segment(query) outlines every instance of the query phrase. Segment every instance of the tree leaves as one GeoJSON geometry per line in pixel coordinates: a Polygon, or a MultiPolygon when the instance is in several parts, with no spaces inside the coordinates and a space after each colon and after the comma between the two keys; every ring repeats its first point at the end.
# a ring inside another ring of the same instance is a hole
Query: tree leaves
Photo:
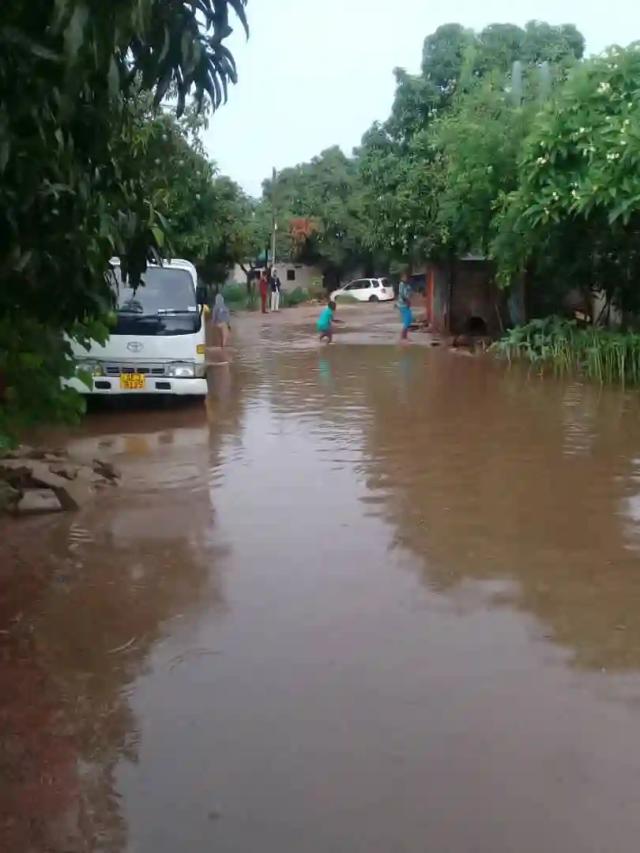
{"type": "MultiPolygon", "coordinates": [[[[507,210],[509,221],[522,234],[518,255],[521,267],[532,261],[564,277],[566,287],[591,288],[602,290],[621,307],[630,309],[640,302],[636,283],[640,274],[640,251],[638,247],[638,229],[640,225],[640,117],[635,101],[628,92],[640,90],[640,53],[633,47],[626,50],[616,49],[605,56],[591,59],[576,68],[558,90],[549,108],[537,116],[525,146],[519,173],[519,190],[509,199],[507,210]]],[[[502,271],[513,268],[515,254],[504,239],[496,239],[494,250],[502,271]]]]}
{"type": "Polygon", "coordinates": [[[247,37],[249,36],[249,28],[248,21],[246,15],[245,8],[246,4],[246,0],[229,0],[230,4],[236,13],[241,22],[247,37]]]}
{"type": "Polygon", "coordinates": [[[84,326],[88,330],[110,306],[110,293],[104,274],[113,253],[123,256],[123,266],[134,284],[145,269],[148,258],[170,248],[167,234],[193,258],[199,253],[228,261],[225,245],[239,245],[232,230],[244,213],[239,193],[223,191],[193,134],[201,123],[189,101],[194,91],[200,94],[203,111],[209,99],[215,109],[226,96],[226,86],[238,78],[232,56],[222,42],[229,32],[230,14],[245,22],[244,2],[152,0],[50,0],[35,11],[32,3],[0,3],[0,337],[0,369],[4,386],[11,389],[11,406],[0,400],[0,431],[39,417],[53,417],[78,411],[60,391],[59,378],[71,369],[63,334],[84,326]],[[177,109],[185,114],[185,124],[165,124],[166,115],[153,113],[153,94],[158,107],[171,92],[177,93],[177,109]],[[42,367],[18,375],[18,353],[36,353],[42,367]]]}
{"type": "Polygon", "coordinates": [[[487,251],[500,203],[515,187],[523,140],[553,81],[548,64],[542,73],[537,64],[560,57],[562,67],[573,63],[582,50],[574,31],[535,22],[522,29],[513,25],[494,24],[477,34],[454,23],[442,26],[424,40],[422,75],[412,75],[396,69],[397,88],[391,116],[384,125],[377,124],[365,135],[358,157],[365,190],[365,206],[369,221],[368,238],[375,247],[391,249],[397,258],[422,263],[426,257],[452,252],[487,251]]]}
{"type": "Polygon", "coordinates": [[[75,62],[80,47],[83,42],[86,27],[89,15],[89,9],[83,2],[77,2],[74,8],[70,19],[64,31],[64,37],[65,51],[68,59],[71,63],[75,62]]]}
{"type": "Polygon", "coordinates": [[[362,190],[356,162],[335,146],[324,151],[310,162],[284,170],[277,176],[276,184],[267,180],[264,185],[263,201],[259,211],[263,231],[255,251],[263,250],[270,240],[271,216],[274,210],[278,227],[279,256],[314,264],[338,276],[346,274],[361,262],[366,262],[369,254],[365,242],[366,223],[362,203],[362,190]],[[303,222],[312,223],[313,227],[303,230],[295,225],[303,222]]]}

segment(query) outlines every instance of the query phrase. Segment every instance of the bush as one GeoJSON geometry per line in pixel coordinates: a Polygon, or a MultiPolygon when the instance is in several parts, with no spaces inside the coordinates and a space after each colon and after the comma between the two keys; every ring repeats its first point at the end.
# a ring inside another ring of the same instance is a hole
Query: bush
{"type": "Polygon", "coordinates": [[[282,292],[281,298],[282,306],[285,307],[294,307],[310,300],[309,292],[300,287],[297,287],[290,292],[282,292]]]}
{"type": "Polygon", "coordinates": [[[235,283],[228,283],[223,286],[222,293],[226,303],[237,306],[243,306],[247,299],[247,291],[245,286],[235,283]]]}
{"type": "Polygon", "coordinates": [[[592,327],[581,329],[575,322],[556,317],[552,317],[541,320],[534,320],[524,326],[514,328],[501,340],[493,346],[497,353],[511,360],[523,359],[543,368],[548,365],[563,373],[576,373],[601,383],[640,384],[640,335],[629,332],[616,332],[592,327]]]}

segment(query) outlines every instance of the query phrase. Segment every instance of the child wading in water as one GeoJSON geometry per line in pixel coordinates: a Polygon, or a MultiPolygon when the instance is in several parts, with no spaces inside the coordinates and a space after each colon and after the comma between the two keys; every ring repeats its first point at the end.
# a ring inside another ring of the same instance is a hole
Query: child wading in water
{"type": "Polygon", "coordinates": [[[342,322],[335,318],[335,313],[337,309],[336,303],[334,301],[330,301],[320,316],[317,323],[317,328],[320,334],[320,341],[325,340],[329,343],[331,343],[333,339],[333,323],[338,323],[342,322]]]}
{"type": "Polygon", "coordinates": [[[413,316],[411,308],[412,288],[408,278],[408,273],[403,273],[399,288],[398,299],[396,305],[400,312],[402,325],[401,341],[408,341],[408,333],[413,321],[413,316]]]}

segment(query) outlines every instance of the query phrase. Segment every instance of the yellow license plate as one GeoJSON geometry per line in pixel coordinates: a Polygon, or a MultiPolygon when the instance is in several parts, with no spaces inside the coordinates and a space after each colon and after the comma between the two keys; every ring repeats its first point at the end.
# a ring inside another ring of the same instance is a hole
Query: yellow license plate
{"type": "Polygon", "coordinates": [[[124,390],[141,390],[145,388],[145,376],[142,374],[137,374],[134,373],[130,374],[122,374],[120,377],[120,387],[124,390]]]}

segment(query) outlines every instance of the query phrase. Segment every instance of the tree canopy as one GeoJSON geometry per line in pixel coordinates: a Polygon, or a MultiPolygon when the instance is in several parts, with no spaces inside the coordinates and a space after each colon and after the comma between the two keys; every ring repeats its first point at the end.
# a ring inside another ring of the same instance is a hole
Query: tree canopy
{"type": "Polygon", "coordinates": [[[279,254],[321,265],[340,277],[363,265],[373,271],[441,256],[476,251],[488,254],[493,244],[498,211],[503,199],[518,188],[521,149],[541,108],[566,78],[572,66],[582,60],[585,40],[573,25],[556,26],[533,20],[524,27],[494,23],[478,33],[454,23],[441,26],[424,41],[420,74],[395,69],[396,92],[389,119],[375,124],[364,134],[361,145],[350,158],[336,148],[328,149],[310,162],[282,171],[274,184],[265,181],[263,198],[253,216],[261,235],[256,241],[262,250],[269,242],[274,207],[279,225],[279,254]]]}
{"type": "Polygon", "coordinates": [[[640,114],[637,101],[640,90],[640,43],[625,50],[614,48],[602,56],[590,60],[576,68],[551,102],[537,116],[524,145],[515,189],[506,197],[496,223],[493,250],[505,280],[527,267],[547,278],[564,279],[570,286],[602,291],[623,310],[636,311],[640,308],[640,293],[637,284],[640,273],[640,114]]]}
{"type": "Polygon", "coordinates": [[[275,183],[270,179],[264,182],[263,197],[258,216],[264,230],[260,246],[268,245],[272,218],[274,209],[278,228],[278,256],[319,266],[328,277],[338,279],[368,259],[364,238],[365,226],[362,207],[362,192],[356,162],[336,146],[326,150],[309,162],[283,170],[277,175],[275,183]]]}
{"type": "Polygon", "coordinates": [[[104,273],[111,255],[122,255],[124,272],[136,283],[150,256],[160,256],[169,230],[162,212],[167,190],[150,178],[151,152],[163,141],[141,100],[146,92],[156,105],[171,95],[177,115],[184,114],[190,96],[198,108],[216,108],[224,101],[229,84],[237,81],[236,63],[225,44],[234,18],[246,29],[245,0],[63,0],[5,0],[0,7],[0,436],[13,425],[70,411],[78,406],[71,393],[60,393],[57,379],[74,369],[63,333],[83,338],[104,336],[106,330],[101,323],[111,299],[104,273]]]}

